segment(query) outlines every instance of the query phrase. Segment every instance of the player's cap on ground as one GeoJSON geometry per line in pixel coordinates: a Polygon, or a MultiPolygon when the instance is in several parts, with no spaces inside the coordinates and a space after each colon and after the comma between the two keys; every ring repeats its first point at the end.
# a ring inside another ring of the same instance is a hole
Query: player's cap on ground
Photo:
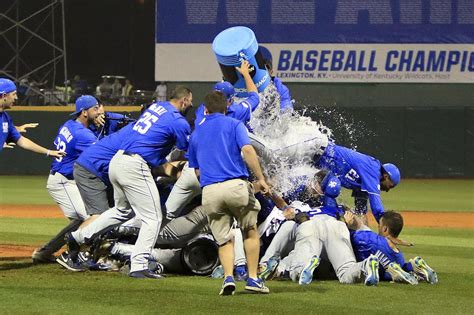
{"type": "Polygon", "coordinates": [[[83,95],[77,99],[75,103],[76,106],[76,110],[70,116],[79,114],[82,110],[86,110],[95,106],[99,104],[96,98],[90,95],[83,95]]]}
{"type": "Polygon", "coordinates": [[[13,92],[17,90],[17,88],[13,81],[10,80],[5,78],[0,78],[0,94],[5,94],[13,92]]]}
{"type": "Polygon", "coordinates": [[[401,176],[400,173],[399,169],[393,164],[389,163],[385,163],[387,164],[383,164],[383,168],[388,175],[389,175],[391,180],[395,186],[399,184],[401,176]]]}
{"type": "Polygon", "coordinates": [[[219,82],[214,85],[214,90],[222,92],[226,97],[228,100],[233,97],[236,93],[235,94],[235,90],[232,84],[226,81],[222,82],[219,82]]]}

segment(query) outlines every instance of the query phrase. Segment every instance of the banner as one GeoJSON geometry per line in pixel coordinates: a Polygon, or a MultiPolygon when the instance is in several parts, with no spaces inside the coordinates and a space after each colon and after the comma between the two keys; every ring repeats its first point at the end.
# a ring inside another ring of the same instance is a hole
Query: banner
{"type": "Polygon", "coordinates": [[[232,26],[243,25],[253,29],[260,44],[269,49],[272,55],[274,74],[286,82],[365,82],[474,83],[474,1],[470,0],[243,0],[184,0],[166,1],[156,0],[156,51],[155,80],[160,81],[218,81],[222,76],[211,47],[214,37],[221,31],[232,26]]]}

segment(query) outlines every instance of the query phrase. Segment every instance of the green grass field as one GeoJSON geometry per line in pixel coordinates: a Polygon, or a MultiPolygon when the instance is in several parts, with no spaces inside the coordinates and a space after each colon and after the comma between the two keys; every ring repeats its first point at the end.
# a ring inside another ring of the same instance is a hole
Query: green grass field
{"type": "MultiPolygon", "coordinates": [[[[237,314],[309,314],[332,313],[357,314],[361,313],[434,314],[470,314],[474,308],[474,229],[405,228],[401,236],[415,243],[415,247],[403,248],[406,259],[420,254],[438,273],[440,281],[438,285],[421,284],[417,286],[383,283],[375,288],[368,288],[361,285],[342,285],[335,281],[316,281],[305,288],[289,282],[269,281],[270,295],[255,295],[243,293],[243,283],[238,283],[238,291],[234,297],[219,297],[220,280],[198,277],[170,276],[162,280],[141,280],[131,279],[119,273],[96,272],[72,273],[56,265],[33,266],[29,259],[13,261],[0,260],[0,314],[70,314],[74,313],[131,314],[214,314],[218,313],[237,314]]],[[[473,197],[474,181],[430,180],[425,181],[407,180],[394,191],[382,195],[387,208],[400,210],[463,211],[474,212],[473,197]]],[[[65,219],[0,218],[0,244],[38,245],[46,241],[66,223],[65,219]]],[[[45,178],[33,177],[0,177],[0,204],[53,204],[45,189],[45,178]]]]}

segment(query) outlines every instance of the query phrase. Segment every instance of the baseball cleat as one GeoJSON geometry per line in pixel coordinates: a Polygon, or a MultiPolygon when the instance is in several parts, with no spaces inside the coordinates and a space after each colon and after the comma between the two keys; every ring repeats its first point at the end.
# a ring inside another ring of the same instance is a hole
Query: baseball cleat
{"type": "Polygon", "coordinates": [[[146,269],[144,270],[137,271],[131,272],[129,273],[129,277],[141,279],[149,278],[152,279],[160,279],[164,277],[160,275],[153,272],[148,269],[146,269]]]}
{"type": "Polygon", "coordinates": [[[320,261],[318,256],[314,255],[310,260],[305,267],[304,267],[299,276],[299,284],[302,285],[307,285],[311,283],[313,279],[313,275],[314,271],[319,265],[320,261]]]}
{"type": "Polygon", "coordinates": [[[378,271],[379,267],[379,263],[377,257],[374,255],[370,255],[367,259],[365,265],[365,270],[366,276],[364,284],[367,286],[374,286],[378,285],[379,281],[379,273],[378,271]]]}
{"type": "Polygon", "coordinates": [[[423,280],[431,284],[435,284],[438,283],[438,278],[437,274],[421,257],[418,256],[414,258],[409,260],[409,262],[414,270],[415,274],[423,280]]]}
{"type": "Polygon", "coordinates": [[[215,267],[210,276],[212,278],[218,279],[219,278],[224,278],[224,272],[223,267],[224,266],[220,265],[216,267],[215,267]]]}
{"type": "Polygon", "coordinates": [[[233,277],[232,276],[228,276],[224,279],[221,290],[219,294],[220,295],[225,295],[223,296],[229,295],[233,295],[236,288],[235,282],[233,277]]]}
{"type": "Polygon", "coordinates": [[[74,238],[71,233],[67,233],[65,236],[65,239],[67,243],[69,255],[75,261],[80,251],[80,246],[74,238]]]}
{"type": "Polygon", "coordinates": [[[276,271],[279,264],[279,260],[276,258],[272,257],[266,262],[261,263],[259,267],[260,267],[260,272],[258,273],[258,277],[263,280],[265,281],[267,280],[271,280],[275,274],[276,271]]]}
{"type": "Polygon", "coordinates": [[[85,267],[80,263],[76,261],[75,261],[66,253],[62,253],[56,260],[56,262],[65,268],[71,271],[76,272],[81,272],[86,271],[86,267],[85,267]]]}
{"type": "Polygon", "coordinates": [[[37,248],[39,249],[35,249],[32,255],[32,258],[33,264],[42,264],[55,263],[56,261],[56,257],[52,254],[47,252],[41,248],[37,248]]]}
{"type": "Polygon", "coordinates": [[[248,279],[248,274],[246,265],[239,265],[235,267],[234,271],[236,280],[239,281],[244,281],[248,279]]]}
{"type": "Polygon", "coordinates": [[[405,283],[413,285],[417,285],[418,281],[414,276],[407,272],[403,270],[399,264],[395,263],[390,263],[387,268],[386,271],[391,275],[393,283],[394,282],[401,283],[405,283]]]}
{"type": "Polygon", "coordinates": [[[259,278],[254,279],[249,277],[246,284],[245,289],[246,290],[258,293],[268,294],[270,292],[268,287],[266,287],[263,280],[259,278]]]}

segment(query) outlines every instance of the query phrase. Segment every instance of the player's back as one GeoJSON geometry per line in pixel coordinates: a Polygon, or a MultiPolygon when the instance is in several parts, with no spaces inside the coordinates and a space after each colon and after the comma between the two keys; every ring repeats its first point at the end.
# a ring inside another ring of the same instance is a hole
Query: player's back
{"type": "Polygon", "coordinates": [[[368,155],[358,152],[354,150],[333,144],[330,144],[326,149],[317,164],[318,168],[324,168],[328,169],[339,178],[343,187],[350,189],[361,188],[363,180],[368,181],[375,181],[375,187],[378,185],[381,163],[376,159],[368,155]]]}
{"type": "Polygon", "coordinates": [[[100,178],[106,183],[109,183],[108,172],[110,161],[120,148],[123,141],[130,135],[133,125],[134,124],[130,124],[117,131],[103,138],[87,149],[80,155],[76,162],[77,163],[100,178]]]}
{"type": "Polygon", "coordinates": [[[390,246],[386,238],[370,230],[360,230],[356,231],[351,231],[351,240],[357,261],[362,261],[367,258],[372,254],[377,256],[381,265],[385,267],[391,262],[395,262],[402,266],[404,265],[404,258],[402,253],[394,251],[390,246]]]}
{"type": "Polygon", "coordinates": [[[171,103],[167,102],[160,102],[151,105],[141,116],[137,122],[133,126],[129,136],[125,139],[120,148],[130,154],[138,154],[152,167],[162,164],[166,162],[166,157],[170,152],[176,143],[177,148],[184,151],[188,148],[188,138],[190,134],[190,129],[189,125],[185,119],[171,103]]]}
{"type": "Polygon", "coordinates": [[[74,120],[68,120],[65,124],[60,127],[59,132],[54,141],[57,150],[66,152],[66,155],[62,157],[54,159],[51,168],[51,172],[58,172],[60,173],[69,179],[73,179],[73,164],[84,150],[92,145],[96,140],[96,138],[92,132],[81,123],[74,120]]]}

